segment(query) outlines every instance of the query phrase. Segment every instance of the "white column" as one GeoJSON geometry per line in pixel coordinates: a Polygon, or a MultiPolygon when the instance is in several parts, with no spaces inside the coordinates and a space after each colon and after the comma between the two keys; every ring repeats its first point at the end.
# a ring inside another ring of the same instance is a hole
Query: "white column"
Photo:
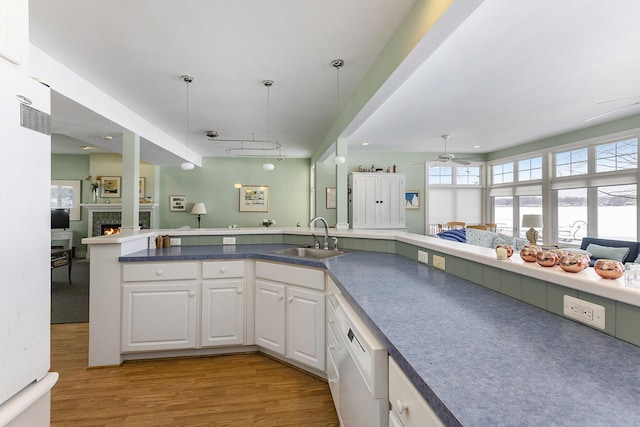
{"type": "MultiPolygon", "coordinates": [[[[348,166],[348,162],[346,161],[342,164],[336,164],[336,229],[349,229],[348,216],[348,166]]],[[[347,158],[347,141],[343,138],[338,138],[336,144],[336,155],[340,155],[347,158]]]]}
{"type": "Polygon", "coordinates": [[[139,135],[129,132],[123,132],[123,139],[122,166],[122,174],[123,174],[121,186],[122,194],[122,216],[121,227],[124,229],[139,230],[139,179],[140,173],[139,169],[140,157],[140,140],[139,135]]]}

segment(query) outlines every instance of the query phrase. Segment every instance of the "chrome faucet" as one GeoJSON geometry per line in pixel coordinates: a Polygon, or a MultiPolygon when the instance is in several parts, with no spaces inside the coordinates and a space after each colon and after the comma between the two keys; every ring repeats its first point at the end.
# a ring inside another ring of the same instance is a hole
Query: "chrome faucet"
{"type": "Polygon", "coordinates": [[[324,226],[325,235],[324,240],[324,245],[323,249],[329,249],[328,241],[329,237],[328,232],[328,225],[326,220],[322,217],[317,216],[311,219],[308,225],[310,227],[314,222],[318,220],[322,221],[322,222],[324,226]]]}

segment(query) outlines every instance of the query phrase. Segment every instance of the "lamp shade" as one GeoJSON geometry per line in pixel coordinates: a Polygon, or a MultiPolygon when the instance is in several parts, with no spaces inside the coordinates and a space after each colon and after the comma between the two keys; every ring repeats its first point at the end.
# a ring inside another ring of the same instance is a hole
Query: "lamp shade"
{"type": "Polygon", "coordinates": [[[204,203],[200,202],[198,202],[194,204],[191,211],[191,214],[195,214],[200,215],[207,214],[207,211],[205,206],[204,203]]]}
{"type": "Polygon", "coordinates": [[[523,215],[522,223],[522,227],[530,227],[541,228],[543,225],[542,219],[542,215],[536,214],[531,214],[527,215],[523,215]]]}

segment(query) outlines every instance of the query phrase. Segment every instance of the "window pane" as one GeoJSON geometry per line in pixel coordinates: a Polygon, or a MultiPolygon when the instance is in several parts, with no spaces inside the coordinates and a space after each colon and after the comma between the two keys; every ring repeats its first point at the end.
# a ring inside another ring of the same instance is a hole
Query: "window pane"
{"type": "Polygon", "coordinates": [[[598,209],[597,233],[598,237],[605,238],[636,241],[637,219],[637,187],[634,183],[633,185],[626,185],[599,187],[597,199],[598,209]]]}
{"type": "Polygon", "coordinates": [[[580,175],[588,173],[588,148],[581,148],[583,149],[574,150],[555,154],[555,175],[558,177],[580,175]]]}
{"type": "Polygon", "coordinates": [[[456,184],[463,185],[480,185],[480,166],[456,166],[456,184]]]}
{"type": "MultiPolygon", "coordinates": [[[[521,222],[523,215],[534,214],[542,215],[542,196],[519,196],[520,218],[521,222]]],[[[530,227],[521,227],[519,234],[521,238],[526,238],[526,233],[530,227]]],[[[539,241],[542,237],[542,229],[538,229],[539,235],[539,241]]],[[[544,224],[544,217],[543,219],[543,226],[544,224]]]]}
{"type": "Polygon", "coordinates": [[[509,235],[513,235],[513,197],[509,196],[510,197],[494,197],[494,219],[497,226],[497,231],[509,235]]]}
{"type": "Polygon", "coordinates": [[[537,157],[535,158],[520,160],[518,163],[518,181],[528,181],[542,178],[542,157],[537,157]]]}
{"type": "Polygon", "coordinates": [[[513,170],[514,166],[513,163],[504,163],[506,164],[494,165],[492,167],[492,184],[499,184],[504,183],[513,182],[513,170]]]}
{"type": "Polygon", "coordinates": [[[637,139],[633,139],[604,144],[596,146],[596,172],[605,172],[632,169],[637,168],[637,139]]]}
{"type": "Polygon", "coordinates": [[[569,243],[580,244],[582,237],[586,237],[587,222],[588,218],[587,201],[587,188],[578,188],[576,189],[558,190],[558,241],[565,243],[569,243]]]}
{"type": "Polygon", "coordinates": [[[51,192],[50,201],[51,209],[70,209],[74,207],[74,186],[58,185],[51,184],[51,192]]]}
{"type": "Polygon", "coordinates": [[[448,185],[452,184],[452,167],[430,167],[429,170],[429,183],[432,184],[448,184],[448,185]]]}

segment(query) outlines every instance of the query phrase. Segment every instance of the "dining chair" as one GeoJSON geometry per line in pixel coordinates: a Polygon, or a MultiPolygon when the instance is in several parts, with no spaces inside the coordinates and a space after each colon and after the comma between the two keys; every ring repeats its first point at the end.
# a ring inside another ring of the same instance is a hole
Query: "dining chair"
{"type": "Polygon", "coordinates": [[[447,229],[464,228],[466,224],[467,223],[463,222],[452,221],[446,223],[447,229]]]}

